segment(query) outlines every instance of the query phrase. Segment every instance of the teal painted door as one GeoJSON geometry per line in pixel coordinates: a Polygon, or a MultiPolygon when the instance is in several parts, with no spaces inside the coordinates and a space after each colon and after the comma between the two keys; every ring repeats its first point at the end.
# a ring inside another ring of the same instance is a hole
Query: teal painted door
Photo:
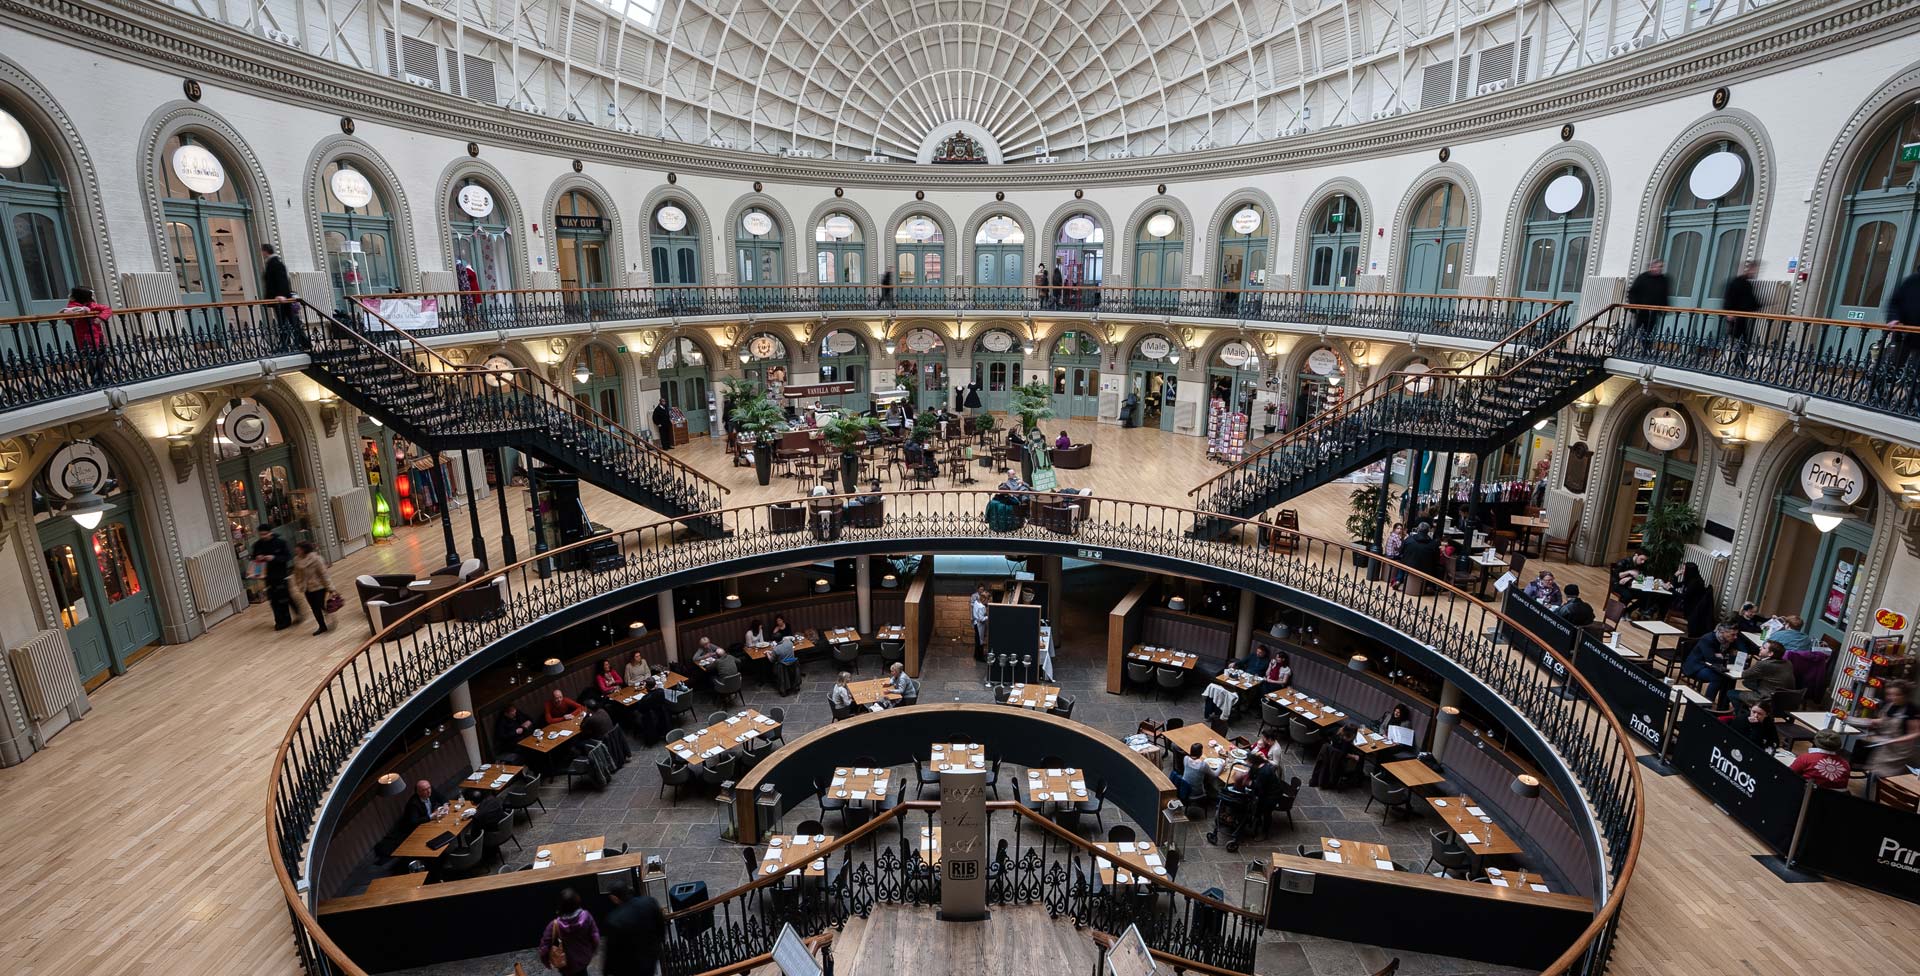
{"type": "Polygon", "coordinates": [[[1457,290],[1467,231],[1459,227],[1439,230],[1414,230],[1408,250],[1408,262],[1402,285],[1407,294],[1450,294],[1457,290]]]}
{"type": "Polygon", "coordinates": [[[39,526],[43,553],[56,602],[83,682],[110,670],[121,671],[132,653],[159,640],[160,632],[156,608],[147,584],[146,565],[130,510],[131,497],[123,494],[114,498],[115,509],[90,533],[68,518],[54,518],[39,526]]]}
{"type": "Polygon", "coordinates": [[[1006,305],[1016,303],[1022,293],[1021,289],[1030,287],[1032,283],[1026,280],[1024,269],[1024,249],[1022,245],[985,244],[976,246],[976,285],[989,289],[979,296],[979,301],[988,304],[1006,305]]]}
{"type": "Polygon", "coordinates": [[[1022,359],[1018,355],[976,353],[974,365],[974,383],[978,385],[983,408],[990,411],[1007,411],[1011,387],[1020,383],[1022,359]]]}
{"type": "Polygon", "coordinates": [[[897,244],[896,256],[895,281],[899,304],[906,307],[937,307],[940,303],[945,271],[945,253],[943,244],[897,244]]]}
{"type": "Polygon", "coordinates": [[[41,524],[39,534],[54,599],[82,681],[86,681],[110,671],[111,662],[101,610],[104,605],[79,527],[68,518],[56,517],[41,524]]]}
{"type": "Polygon", "coordinates": [[[1184,282],[1184,244],[1178,241],[1140,241],[1136,251],[1137,264],[1133,283],[1135,304],[1151,308],[1168,308],[1177,305],[1184,282]]]}
{"type": "Polygon", "coordinates": [[[709,432],[709,415],[707,401],[708,380],[703,367],[676,367],[660,372],[661,394],[670,406],[682,411],[686,419],[688,435],[703,435],[709,432]]]}
{"type": "Polygon", "coordinates": [[[1691,213],[1670,218],[1667,225],[1664,252],[1672,290],[1671,303],[1673,307],[1714,309],[1720,307],[1726,282],[1738,268],[1744,242],[1747,208],[1738,208],[1737,213],[1691,213]]]}
{"type": "Polygon", "coordinates": [[[1830,313],[1831,317],[1848,321],[1881,321],[1887,296],[1907,274],[1920,269],[1916,253],[1920,248],[1920,220],[1916,220],[1915,206],[1920,203],[1920,194],[1912,194],[1904,202],[1905,208],[1862,208],[1851,217],[1842,239],[1841,265],[1830,313]]]}

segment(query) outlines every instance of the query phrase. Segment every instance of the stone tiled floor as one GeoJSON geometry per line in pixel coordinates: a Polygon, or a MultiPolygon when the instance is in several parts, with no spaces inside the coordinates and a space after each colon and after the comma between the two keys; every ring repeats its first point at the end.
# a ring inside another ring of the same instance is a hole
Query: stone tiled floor
{"type": "MultiPolygon", "coordinates": [[[[722,893],[746,881],[740,846],[721,839],[727,810],[704,794],[690,791],[679,801],[661,797],[654,765],[662,750],[635,746],[632,759],[606,790],[581,789],[569,795],[561,780],[541,792],[548,811],[515,828],[524,849],[503,848],[508,864],[523,864],[539,844],[604,834],[610,847],[626,846],[665,858],[670,883],[703,879],[712,894],[722,893]]],[[[1231,902],[1240,902],[1242,874],[1248,860],[1303,843],[1314,849],[1322,836],[1389,844],[1397,860],[1417,869],[1427,861],[1431,821],[1418,816],[1383,822],[1378,805],[1369,813],[1365,789],[1321,790],[1302,786],[1295,810],[1295,826],[1278,817],[1271,841],[1251,840],[1236,854],[1193,835],[1179,870],[1179,883],[1195,889],[1220,888],[1231,902]]],[[[1095,597],[1065,609],[1057,631],[1068,635],[1055,669],[1059,685],[1076,700],[1074,719],[1118,737],[1133,733],[1142,719],[1200,721],[1200,705],[1197,688],[1171,700],[1105,694],[1103,652],[1106,603],[1095,597]]],[[[1352,976],[1374,972],[1393,956],[1402,958],[1402,974],[1504,972],[1499,967],[1275,932],[1261,953],[1262,976],[1352,976]]],[[[945,701],[984,702],[985,667],[972,660],[970,646],[956,643],[936,648],[923,669],[921,708],[937,708],[945,701]]],[[[825,695],[832,675],[826,662],[812,662],[805,669],[805,685],[797,696],[785,698],[749,682],[745,703],[761,710],[777,705],[785,708],[790,739],[830,721],[825,695]]],[[[511,971],[512,956],[417,971],[426,974],[511,971]]],[[[1285,757],[1285,774],[1307,781],[1311,764],[1300,757],[1285,757]]],[[[1257,714],[1241,714],[1230,724],[1233,734],[1256,734],[1257,714]]],[[[811,799],[785,816],[786,826],[818,815],[811,799]]],[[[696,698],[696,723],[713,710],[703,695],[696,698]]],[[[877,670],[877,656],[861,660],[868,673],[877,670]]],[[[913,771],[908,765],[896,771],[911,783],[913,771]]],[[[530,956],[523,960],[529,972],[539,971],[530,956]]],[[[830,831],[838,828],[838,817],[825,818],[830,831]]],[[[1106,823],[1125,819],[1114,809],[1106,823]]]]}

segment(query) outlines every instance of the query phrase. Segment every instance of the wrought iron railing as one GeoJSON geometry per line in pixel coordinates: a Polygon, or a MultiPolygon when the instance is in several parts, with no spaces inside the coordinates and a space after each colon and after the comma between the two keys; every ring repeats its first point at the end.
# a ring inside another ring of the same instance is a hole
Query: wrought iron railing
{"type": "Polygon", "coordinates": [[[314,973],[361,973],[327,938],[296,881],[312,873],[311,844],[326,829],[343,775],[362,750],[377,749],[390,721],[429,684],[457,666],[478,666],[494,643],[528,626],[580,612],[581,603],[628,588],[657,587],[664,576],[687,582],[737,575],[745,566],[807,561],[831,552],[971,550],[1052,552],[1069,545],[1083,557],[1136,562],[1198,575],[1221,574],[1294,592],[1372,621],[1384,639],[1416,641],[1439,666],[1449,666],[1506,703],[1549,750],[1540,763],[1566,776],[1568,806],[1592,843],[1605,900],[1588,930],[1548,973],[1598,973],[1605,964],[1617,913],[1639,849],[1642,801],[1630,738],[1569,663],[1523,627],[1461,590],[1402,566],[1398,570],[1425,580],[1429,595],[1415,597],[1385,584],[1387,562],[1339,543],[1297,534],[1287,555],[1259,543],[1263,526],[1235,519],[1232,531],[1201,540],[1193,529],[1218,514],[1115,499],[1084,499],[1080,517],[1047,505],[1038,520],[1024,520],[1017,508],[1026,498],[982,491],[887,492],[882,516],[808,518],[809,505],[834,505],[837,499],[801,499],[791,506],[758,505],[702,514],[727,530],[718,538],[696,538],[673,520],[577,543],[611,548],[619,558],[594,560],[598,570],[561,571],[566,549],[518,563],[469,583],[466,588],[507,584],[505,606],[471,621],[449,612],[456,588],[385,630],[339,663],[300,708],[277,753],[266,811],[274,866],[285,893],[302,959],[314,973]],[[1565,695],[1569,680],[1586,694],[1565,695]]]}

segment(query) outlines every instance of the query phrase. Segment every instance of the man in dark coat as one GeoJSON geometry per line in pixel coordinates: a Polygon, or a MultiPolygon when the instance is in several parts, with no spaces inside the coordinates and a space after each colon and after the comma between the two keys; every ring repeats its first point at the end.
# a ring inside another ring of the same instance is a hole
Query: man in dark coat
{"type": "MultiPolygon", "coordinates": [[[[1920,398],[1920,386],[1905,380],[1902,375],[1906,370],[1919,337],[1907,332],[1888,331],[1881,354],[1881,370],[1883,392],[1888,402],[1893,402],[1896,394],[1911,404],[1920,398]]],[[[1886,307],[1886,321],[1888,325],[1904,325],[1911,328],[1920,328],[1920,271],[1908,276],[1897,285],[1886,307]]]]}
{"type": "Polygon", "coordinates": [[[622,881],[613,883],[608,892],[609,899],[615,906],[600,925],[604,943],[604,973],[608,976],[654,976],[666,934],[666,919],[658,902],[645,894],[635,895],[629,883],[622,881]]]}
{"type": "Polygon", "coordinates": [[[276,631],[288,628],[294,624],[294,609],[288,582],[292,560],[292,551],[285,541],[274,534],[271,527],[263,524],[259,526],[256,541],[249,550],[252,563],[261,567],[267,594],[274,615],[276,631]]]}
{"type": "Polygon", "coordinates": [[[1421,523],[1413,534],[1406,539],[1401,548],[1400,561],[1411,569],[1433,576],[1438,576],[1439,546],[1432,534],[1430,524],[1421,523]]]}
{"type": "Polygon", "coordinates": [[[282,332],[282,340],[289,349],[303,348],[300,341],[298,302],[293,301],[295,294],[289,273],[282,259],[277,255],[275,247],[270,244],[262,244],[260,249],[262,257],[262,297],[270,299],[281,299],[285,301],[275,307],[275,319],[282,332]]]}
{"type": "Polygon", "coordinates": [[[1753,279],[1758,270],[1758,262],[1749,260],[1743,263],[1738,273],[1729,279],[1723,293],[1722,306],[1727,315],[1727,338],[1731,364],[1739,370],[1747,365],[1749,350],[1749,335],[1752,319],[1747,313],[1759,311],[1762,307],[1753,279]]]}
{"type": "Polygon", "coordinates": [[[1669,306],[1671,301],[1671,282],[1665,274],[1664,261],[1656,259],[1650,262],[1645,271],[1636,277],[1627,290],[1626,299],[1628,304],[1649,307],[1635,309],[1633,313],[1633,327],[1636,343],[1643,349],[1651,340],[1651,335],[1659,314],[1651,308],[1669,306]]]}
{"type": "Polygon", "coordinates": [[[663,398],[656,405],[652,413],[652,420],[658,430],[661,447],[670,449],[673,445],[673,431],[671,411],[663,398]]]}

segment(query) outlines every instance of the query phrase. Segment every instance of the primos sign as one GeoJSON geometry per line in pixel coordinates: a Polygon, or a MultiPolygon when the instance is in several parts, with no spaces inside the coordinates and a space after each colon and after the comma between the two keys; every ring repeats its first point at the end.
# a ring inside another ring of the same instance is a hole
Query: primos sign
{"type": "Polygon", "coordinates": [[[1920,903],[1920,814],[1857,798],[1842,790],[1816,790],[1810,802],[1799,861],[1825,874],[1920,903]]]}
{"type": "Polygon", "coordinates": [[[1687,708],[1672,755],[1675,763],[1693,784],[1724,810],[1779,852],[1786,852],[1803,793],[1803,781],[1767,750],[1722,722],[1703,708],[1687,708]]]}
{"type": "Polygon", "coordinates": [[[1615,653],[1609,646],[1590,634],[1583,634],[1578,653],[1574,660],[1575,666],[1593,687],[1600,697],[1623,722],[1633,736],[1657,751],[1661,748],[1669,701],[1668,686],[1644,667],[1615,653]]]}

